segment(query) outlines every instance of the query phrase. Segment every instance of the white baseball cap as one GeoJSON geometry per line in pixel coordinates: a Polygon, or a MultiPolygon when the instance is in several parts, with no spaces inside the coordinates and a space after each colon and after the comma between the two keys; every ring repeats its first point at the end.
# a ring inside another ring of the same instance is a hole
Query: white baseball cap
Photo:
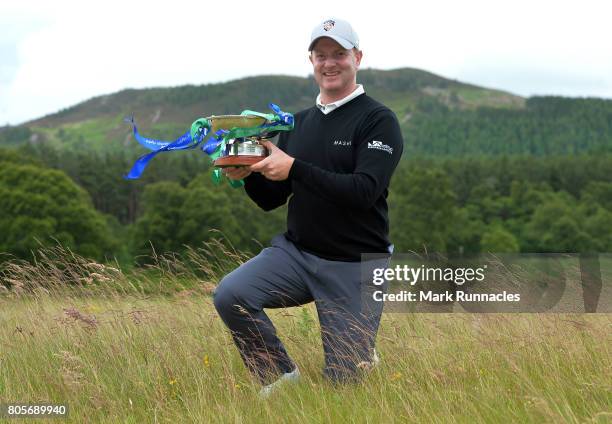
{"type": "Polygon", "coordinates": [[[341,19],[331,18],[323,21],[314,28],[311,35],[311,42],[308,50],[311,52],[315,44],[318,39],[324,37],[328,37],[336,41],[345,49],[359,48],[359,39],[357,34],[353,29],[349,22],[341,19]]]}

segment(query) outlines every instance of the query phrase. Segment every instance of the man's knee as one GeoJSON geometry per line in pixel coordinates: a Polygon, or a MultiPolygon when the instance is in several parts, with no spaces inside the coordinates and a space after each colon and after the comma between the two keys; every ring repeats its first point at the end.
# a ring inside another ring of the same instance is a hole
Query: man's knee
{"type": "Polygon", "coordinates": [[[219,315],[223,317],[232,312],[236,307],[239,304],[238,297],[232,288],[232,284],[229,283],[230,274],[222,279],[215,290],[213,294],[213,302],[216,309],[219,315]]]}

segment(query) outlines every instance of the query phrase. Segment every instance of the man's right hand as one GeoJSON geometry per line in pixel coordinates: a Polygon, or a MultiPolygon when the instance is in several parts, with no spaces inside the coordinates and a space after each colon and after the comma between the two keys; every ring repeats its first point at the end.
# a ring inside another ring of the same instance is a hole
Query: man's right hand
{"type": "Polygon", "coordinates": [[[229,167],[223,168],[223,173],[229,178],[233,180],[239,180],[243,179],[247,177],[252,173],[250,172],[249,167],[243,166],[239,167],[229,167]]]}

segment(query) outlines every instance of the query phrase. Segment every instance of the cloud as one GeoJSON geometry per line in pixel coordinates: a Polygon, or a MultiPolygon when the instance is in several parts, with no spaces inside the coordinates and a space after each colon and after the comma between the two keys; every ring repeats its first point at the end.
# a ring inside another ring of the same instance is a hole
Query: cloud
{"type": "Polygon", "coordinates": [[[148,2],[74,2],[61,0],[45,3],[22,0],[11,5],[1,4],[0,12],[0,123],[10,122],[14,124],[50,113],[97,95],[110,93],[129,87],[135,88],[218,82],[251,75],[278,74],[307,75],[311,70],[306,51],[312,26],[324,18],[323,13],[350,20],[359,33],[364,54],[363,67],[381,68],[416,67],[452,78],[516,92],[524,95],[547,92],[553,94],[611,96],[612,55],[608,42],[612,39],[607,19],[612,8],[604,2],[585,0],[580,5],[561,2],[515,0],[505,4],[487,1],[441,2],[377,2],[375,7],[357,7],[353,1],[342,0],[331,3],[320,0],[311,0],[308,4],[278,3],[268,5],[244,0],[210,3],[177,0],[161,5],[148,2]]]}
{"type": "Polygon", "coordinates": [[[457,76],[462,81],[472,83],[490,88],[503,89],[522,96],[543,95],[549,95],[583,97],[612,97],[612,87],[610,80],[599,74],[576,74],[557,68],[544,67],[538,68],[520,66],[484,67],[465,68],[457,76]]]}

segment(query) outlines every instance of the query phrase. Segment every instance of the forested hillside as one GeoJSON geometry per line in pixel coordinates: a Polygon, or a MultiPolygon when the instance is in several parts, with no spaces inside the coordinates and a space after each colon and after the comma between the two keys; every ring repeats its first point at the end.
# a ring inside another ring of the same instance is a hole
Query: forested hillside
{"type": "Polygon", "coordinates": [[[573,99],[557,97],[536,97],[527,99],[525,108],[513,109],[482,107],[477,109],[466,109],[453,110],[444,105],[431,103],[429,108],[421,108],[414,118],[403,126],[407,151],[414,154],[462,156],[483,154],[496,155],[528,154],[537,156],[575,154],[585,152],[612,152],[612,101],[599,99],[573,99]]]}

